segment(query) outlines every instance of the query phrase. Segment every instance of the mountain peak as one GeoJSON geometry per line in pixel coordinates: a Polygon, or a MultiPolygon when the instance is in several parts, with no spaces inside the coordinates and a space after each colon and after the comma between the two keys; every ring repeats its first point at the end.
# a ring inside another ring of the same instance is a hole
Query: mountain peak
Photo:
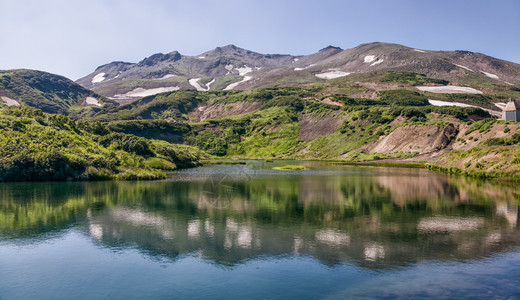
{"type": "Polygon", "coordinates": [[[152,66],[160,62],[169,61],[174,62],[181,59],[181,55],[178,51],[174,51],[167,54],[159,53],[154,54],[151,56],[144,59],[137,64],[140,66],[152,66]]]}
{"type": "Polygon", "coordinates": [[[102,65],[96,68],[95,71],[95,72],[99,70],[114,67],[122,67],[129,66],[133,65],[133,63],[121,61],[114,61],[107,64],[102,65]]]}
{"type": "Polygon", "coordinates": [[[222,52],[232,52],[243,51],[246,49],[243,49],[232,44],[227,45],[222,47],[217,47],[213,50],[215,51],[222,52]]]}
{"type": "Polygon", "coordinates": [[[342,51],[343,50],[342,48],[330,45],[318,51],[322,52],[320,51],[334,50],[338,50],[342,51]]]}

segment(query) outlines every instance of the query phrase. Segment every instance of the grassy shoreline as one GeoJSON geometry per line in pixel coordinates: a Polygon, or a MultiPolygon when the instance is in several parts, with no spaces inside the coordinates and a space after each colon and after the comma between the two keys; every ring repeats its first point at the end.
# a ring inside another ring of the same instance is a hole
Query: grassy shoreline
{"type": "Polygon", "coordinates": [[[223,160],[215,159],[201,162],[205,165],[219,164],[236,165],[242,165],[246,164],[248,160],[255,161],[264,161],[268,162],[281,161],[321,162],[327,162],[342,165],[357,166],[380,167],[407,168],[418,168],[427,169],[432,171],[436,171],[451,175],[455,175],[483,179],[489,179],[505,181],[520,181],[520,173],[514,172],[498,172],[469,170],[463,170],[459,168],[442,166],[423,162],[385,162],[383,161],[379,162],[375,161],[367,162],[356,162],[340,160],[320,159],[307,160],[303,159],[292,159],[286,158],[280,159],[250,158],[246,159],[242,158],[238,160],[228,159],[221,159],[223,160]]]}

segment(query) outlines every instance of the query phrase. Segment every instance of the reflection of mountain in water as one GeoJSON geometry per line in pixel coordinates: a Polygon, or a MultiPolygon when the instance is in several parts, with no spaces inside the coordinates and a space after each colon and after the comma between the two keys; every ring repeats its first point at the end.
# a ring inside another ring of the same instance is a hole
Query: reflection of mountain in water
{"type": "Polygon", "coordinates": [[[520,245],[518,218],[518,208],[514,203],[515,189],[461,178],[453,178],[423,170],[405,170],[390,174],[377,174],[373,176],[343,175],[278,176],[238,181],[224,181],[217,185],[209,181],[116,183],[53,183],[1,185],[0,190],[0,239],[43,239],[47,234],[73,227],[80,228],[98,242],[111,247],[136,247],[149,254],[174,259],[180,255],[196,254],[219,264],[232,265],[248,259],[281,255],[301,255],[312,256],[329,265],[345,262],[355,262],[366,267],[396,266],[428,259],[470,259],[490,255],[520,245]]]}

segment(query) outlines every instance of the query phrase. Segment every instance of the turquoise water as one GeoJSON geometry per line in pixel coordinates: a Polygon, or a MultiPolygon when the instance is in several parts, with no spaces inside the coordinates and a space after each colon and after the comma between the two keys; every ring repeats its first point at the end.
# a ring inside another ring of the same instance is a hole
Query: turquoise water
{"type": "Polygon", "coordinates": [[[315,162],[295,162],[308,166],[305,171],[278,171],[270,169],[288,162],[248,162],[248,165],[217,165],[174,172],[170,180],[151,182],[21,183],[0,184],[0,299],[185,298],[195,299],[232,298],[260,299],[385,298],[520,298],[520,227],[518,223],[519,189],[514,185],[479,181],[418,169],[357,167],[315,162]]]}

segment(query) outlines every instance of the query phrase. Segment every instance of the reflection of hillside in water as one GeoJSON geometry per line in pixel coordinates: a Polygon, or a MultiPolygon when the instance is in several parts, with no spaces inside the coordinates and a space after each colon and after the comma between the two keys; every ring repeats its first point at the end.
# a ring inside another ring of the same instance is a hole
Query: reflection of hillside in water
{"type": "Polygon", "coordinates": [[[511,249],[520,245],[518,218],[518,208],[513,200],[516,196],[514,187],[501,186],[412,169],[409,174],[370,176],[291,176],[240,181],[225,181],[215,185],[204,182],[74,183],[20,185],[5,185],[0,188],[0,233],[2,239],[39,239],[51,232],[59,232],[72,227],[79,228],[102,244],[114,247],[136,247],[153,256],[157,255],[174,259],[181,255],[195,254],[220,264],[236,264],[248,259],[281,255],[301,255],[312,256],[329,265],[344,262],[355,262],[366,267],[397,266],[429,259],[472,259],[511,249]]]}

